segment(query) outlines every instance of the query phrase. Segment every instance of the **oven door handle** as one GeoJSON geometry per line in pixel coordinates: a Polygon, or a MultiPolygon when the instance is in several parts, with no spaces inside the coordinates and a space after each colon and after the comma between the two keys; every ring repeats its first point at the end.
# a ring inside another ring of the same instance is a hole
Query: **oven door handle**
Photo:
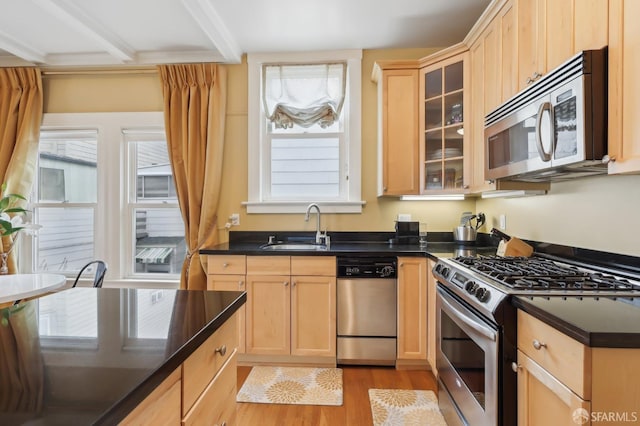
{"type": "Polygon", "coordinates": [[[480,334],[484,337],[490,340],[495,342],[497,338],[496,332],[489,328],[478,324],[478,321],[473,318],[465,313],[461,309],[462,307],[458,308],[453,305],[448,299],[448,295],[444,294],[442,290],[438,289],[438,294],[441,298],[442,304],[446,307],[448,312],[460,320],[466,325],[480,334]]]}

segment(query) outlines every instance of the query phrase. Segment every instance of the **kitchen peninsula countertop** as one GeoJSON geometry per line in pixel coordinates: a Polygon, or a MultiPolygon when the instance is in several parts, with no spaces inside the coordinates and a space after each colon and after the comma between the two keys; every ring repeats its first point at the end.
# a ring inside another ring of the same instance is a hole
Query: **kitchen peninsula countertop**
{"type": "Polygon", "coordinates": [[[123,419],[183,362],[237,310],[246,302],[246,292],[140,289],[76,288],[49,295],[0,310],[0,425],[42,424],[53,425],[115,424],[123,419]]]}

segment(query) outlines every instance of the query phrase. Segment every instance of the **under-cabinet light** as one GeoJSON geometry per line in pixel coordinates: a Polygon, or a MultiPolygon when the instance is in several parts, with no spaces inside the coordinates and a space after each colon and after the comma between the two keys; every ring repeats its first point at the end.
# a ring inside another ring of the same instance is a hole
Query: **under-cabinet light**
{"type": "Polygon", "coordinates": [[[548,192],[544,190],[498,190],[494,191],[483,192],[480,197],[484,199],[497,198],[512,198],[532,196],[540,195],[544,195],[548,192]]]}
{"type": "Polygon", "coordinates": [[[440,195],[405,195],[400,197],[400,200],[405,201],[457,201],[466,199],[464,194],[442,194],[440,195]]]}

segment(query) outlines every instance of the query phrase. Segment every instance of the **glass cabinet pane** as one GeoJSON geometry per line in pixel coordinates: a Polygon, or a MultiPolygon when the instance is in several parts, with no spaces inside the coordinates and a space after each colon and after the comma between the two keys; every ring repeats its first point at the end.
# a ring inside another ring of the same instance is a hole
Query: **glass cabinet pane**
{"type": "Polygon", "coordinates": [[[425,190],[443,190],[442,167],[442,163],[438,162],[439,163],[427,164],[425,166],[425,190]]]}
{"type": "Polygon", "coordinates": [[[442,141],[442,130],[434,130],[436,131],[425,132],[425,153],[427,161],[440,160],[443,158],[442,141]]]}
{"type": "Polygon", "coordinates": [[[425,129],[429,130],[443,126],[442,125],[442,99],[443,98],[439,97],[425,102],[425,129]]]}
{"type": "Polygon", "coordinates": [[[446,126],[458,123],[462,123],[463,119],[463,92],[457,92],[456,93],[445,96],[444,108],[445,124],[446,126]]]}
{"type": "Polygon", "coordinates": [[[461,90],[463,87],[463,65],[462,61],[461,61],[445,67],[445,93],[449,93],[453,91],[461,90]]]}
{"type": "Polygon", "coordinates": [[[429,99],[435,96],[440,96],[442,93],[442,69],[437,69],[431,72],[425,74],[425,99],[429,99]]]}
{"type": "Polygon", "coordinates": [[[463,132],[463,128],[462,124],[457,126],[447,128],[444,133],[444,153],[446,159],[457,157],[461,157],[463,154],[463,140],[464,136],[463,132]]]}

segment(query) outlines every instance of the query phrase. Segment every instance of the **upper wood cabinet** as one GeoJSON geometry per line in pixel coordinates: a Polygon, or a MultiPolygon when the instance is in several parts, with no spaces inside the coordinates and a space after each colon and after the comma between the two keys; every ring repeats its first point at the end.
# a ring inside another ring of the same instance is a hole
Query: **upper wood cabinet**
{"type": "Polygon", "coordinates": [[[608,41],[608,0],[515,0],[515,6],[517,10],[518,82],[518,88],[521,90],[544,74],[560,65],[581,50],[597,49],[607,45],[608,41]]]}
{"type": "Polygon", "coordinates": [[[371,79],[377,82],[378,96],[378,195],[397,195],[417,194],[419,189],[418,103],[418,70],[415,61],[408,63],[390,62],[377,62],[371,79]]]}
{"type": "Polygon", "coordinates": [[[640,172],[640,127],[637,120],[640,115],[640,81],[638,77],[640,73],[640,55],[638,55],[638,45],[640,41],[640,27],[635,20],[640,12],[640,2],[632,0],[609,0],[609,20],[610,34],[608,56],[609,54],[609,122],[608,131],[609,155],[612,160],[609,164],[609,173],[635,173],[640,172]]]}
{"type": "Polygon", "coordinates": [[[420,70],[420,106],[420,157],[422,162],[420,171],[421,183],[421,193],[431,193],[435,192],[458,193],[466,192],[469,186],[469,165],[468,134],[470,128],[465,118],[469,116],[470,103],[465,91],[469,88],[468,52],[465,46],[460,53],[423,65],[420,70]]]}

